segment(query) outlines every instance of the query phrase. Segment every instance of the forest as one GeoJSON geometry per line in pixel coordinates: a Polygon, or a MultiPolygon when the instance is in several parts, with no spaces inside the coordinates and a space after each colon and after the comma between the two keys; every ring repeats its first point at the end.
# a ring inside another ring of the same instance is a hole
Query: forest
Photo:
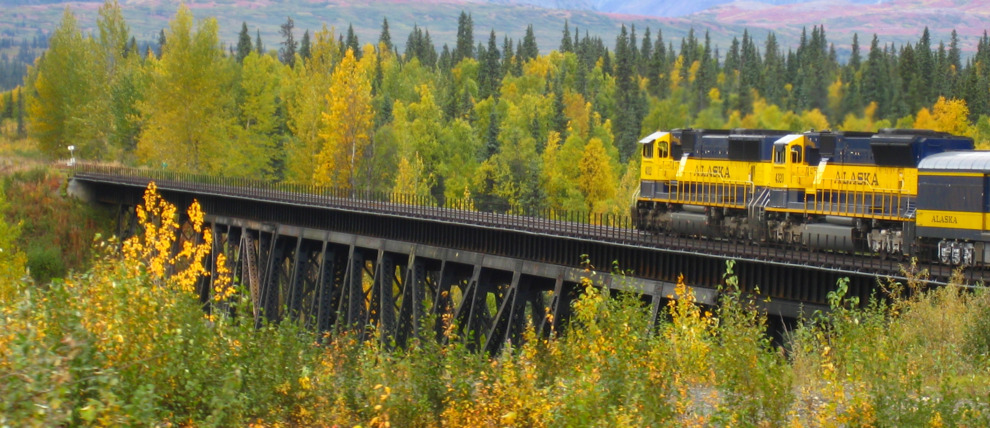
{"type": "Polygon", "coordinates": [[[849,60],[841,64],[823,26],[806,30],[796,48],[781,47],[772,33],[760,42],[744,31],[723,53],[713,46],[707,33],[666,41],[662,28],[623,28],[608,42],[563,22],[559,47],[539,49],[530,27],[521,37],[491,31],[478,39],[469,13],[459,15],[456,45],[435,47],[427,28],[415,27],[400,50],[383,18],[379,40],[361,43],[350,28],[299,32],[290,17],[282,26],[279,46],[264,46],[244,22],[236,45],[222,46],[215,18],[195,18],[186,6],[180,6],[155,46],[138,47],[116,1],[109,1],[100,9],[97,32],[82,35],[69,8],[49,39],[47,53],[28,69],[23,86],[0,96],[0,114],[18,121],[17,134],[31,136],[49,159],[67,158],[70,144],[81,161],[112,162],[181,171],[427,196],[442,202],[447,198],[470,198],[478,209],[515,212],[524,206],[541,210],[587,210],[603,213],[625,213],[638,181],[637,139],[656,130],[682,127],[857,130],[872,131],[887,127],[934,129],[972,136],[980,145],[990,142],[990,36],[981,38],[975,53],[964,60],[955,31],[949,41],[932,41],[926,27],[915,44],[893,46],[872,35],[867,48],[855,35],[849,60]]]}

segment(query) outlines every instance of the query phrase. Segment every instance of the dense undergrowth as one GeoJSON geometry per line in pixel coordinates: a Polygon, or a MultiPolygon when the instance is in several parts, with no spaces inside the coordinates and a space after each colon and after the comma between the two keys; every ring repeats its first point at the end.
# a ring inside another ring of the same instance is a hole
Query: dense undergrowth
{"type": "Polygon", "coordinates": [[[66,196],[66,172],[41,163],[33,164],[21,157],[10,158],[4,157],[0,162],[0,173],[2,177],[2,191],[8,201],[7,208],[4,213],[7,222],[20,227],[18,246],[27,256],[27,266],[33,279],[38,283],[48,283],[52,278],[63,277],[69,270],[85,270],[91,253],[93,236],[98,233],[106,234],[111,229],[112,215],[107,208],[89,204],[66,196]]]}
{"type": "MultiPolygon", "coordinates": [[[[953,286],[924,291],[915,283],[887,285],[892,297],[860,303],[843,297],[843,284],[831,295],[832,311],[810,315],[787,337],[785,351],[766,337],[766,317],[753,299],[736,293],[730,262],[720,303],[714,310],[695,305],[690,288],[680,285],[661,322],[652,329],[638,297],[603,293],[590,270],[566,333],[545,340],[529,334],[524,344],[494,357],[469,352],[449,327],[447,346],[429,340],[413,341],[407,349],[391,350],[376,340],[364,341],[346,333],[320,338],[289,322],[257,328],[249,318],[228,317],[220,310],[207,317],[192,290],[203,254],[192,246],[179,256],[163,251],[179,226],[167,220],[175,212],[157,199],[148,199],[147,233],[123,244],[110,240],[96,244],[93,266],[42,286],[23,276],[26,256],[15,249],[19,231],[8,224],[0,225],[0,399],[0,426],[120,425],[269,426],[631,426],[984,426],[990,423],[990,293],[953,286]]],[[[219,285],[213,304],[251,315],[248,299],[219,285]]],[[[202,218],[198,208],[191,209],[190,219],[202,218]]]]}

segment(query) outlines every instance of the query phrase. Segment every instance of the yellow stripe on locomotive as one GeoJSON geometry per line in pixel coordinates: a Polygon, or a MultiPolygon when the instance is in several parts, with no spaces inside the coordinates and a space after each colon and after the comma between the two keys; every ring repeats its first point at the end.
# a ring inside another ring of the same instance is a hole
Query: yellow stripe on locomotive
{"type": "Polygon", "coordinates": [[[988,213],[978,212],[950,211],[939,210],[917,210],[916,223],[917,227],[931,228],[951,229],[961,231],[982,231],[986,230],[987,220],[988,213]]]}

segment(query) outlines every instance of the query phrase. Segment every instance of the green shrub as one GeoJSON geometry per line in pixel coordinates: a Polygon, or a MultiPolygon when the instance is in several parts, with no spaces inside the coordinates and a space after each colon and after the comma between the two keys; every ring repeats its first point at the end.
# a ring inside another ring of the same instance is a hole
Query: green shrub
{"type": "Polygon", "coordinates": [[[60,247],[53,245],[47,245],[31,244],[27,251],[27,266],[30,270],[31,276],[37,283],[44,284],[48,283],[54,278],[60,278],[65,276],[67,270],[60,247]]]}

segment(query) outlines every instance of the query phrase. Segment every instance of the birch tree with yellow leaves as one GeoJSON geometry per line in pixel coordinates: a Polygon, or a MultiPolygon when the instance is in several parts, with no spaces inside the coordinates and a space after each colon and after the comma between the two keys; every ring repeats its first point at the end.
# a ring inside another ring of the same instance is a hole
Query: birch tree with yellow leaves
{"type": "Polygon", "coordinates": [[[334,30],[325,26],[319,31],[314,33],[309,58],[301,58],[294,67],[284,67],[285,77],[280,80],[281,90],[280,96],[284,101],[287,124],[292,136],[285,144],[285,177],[287,181],[295,183],[310,183],[316,170],[317,157],[322,149],[323,141],[320,135],[322,131],[322,115],[328,111],[327,96],[331,82],[330,71],[334,69],[343,55],[337,43],[334,30]]]}
{"type": "Polygon", "coordinates": [[[231,62],[225,60],[219,43],[217,21],[213,17],[200,21],[194,33],[192,12],[183,4],[170,24],[161,58],[148,60],[150,86],[147,97],[138,104],[143,120],[143,127],[139,137],[137,152],[139,159],[155,166],[162,165],[179,171],[213,173],[221,172],[225,152],[230,149],[235,121],[231,62]]]}
{"type": "MultiPolygon", "coordinates": [[[[373,128],[373,119],[371,82],[361,63],[356,59],[353,51],[349,48],[333,73],[327,99],[329,111],[322,114],[323,129],[320,134],[324,141],[322,149],[319,153],[313,180],[316,184],[354,189],[355,185],[355,174],[359,169],[366,148],[370,145],[373,128]]],[[[374,55],[364,55],[366,61],[374,55]]]]}

